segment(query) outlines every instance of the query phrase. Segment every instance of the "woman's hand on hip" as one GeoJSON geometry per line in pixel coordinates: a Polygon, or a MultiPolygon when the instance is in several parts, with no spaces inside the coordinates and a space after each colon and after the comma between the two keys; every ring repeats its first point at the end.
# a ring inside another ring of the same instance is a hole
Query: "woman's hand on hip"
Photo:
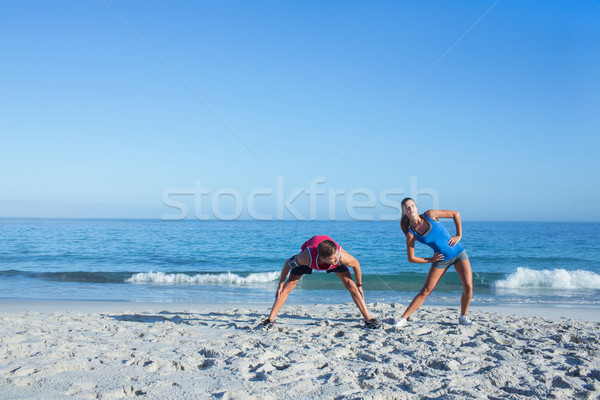
{"type": "Polygon", "coordinates": [[[431,263],[433,263],[444,260],[444,255],[441,253],[435,253],[433,257],[430,259],[431,263]]]}
{"type": "Polygon", "coordinates": [[[461,238],[462,237],[458,235],[451,237],[448,243],[452,247],[458,243],[460,240],[461,238]]]}

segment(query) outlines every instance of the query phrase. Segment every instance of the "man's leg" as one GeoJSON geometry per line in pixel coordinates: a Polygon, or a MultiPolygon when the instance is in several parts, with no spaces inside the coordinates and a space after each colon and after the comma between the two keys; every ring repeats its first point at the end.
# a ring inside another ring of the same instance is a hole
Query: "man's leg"
{"type": "Polygon", "coordinates": [[[364,318],[365,322],[371,320],[365,301],[362,295],[361,295],[357,286],[353,279],[351,277],[351,273],[348,271],[345,272],[337,273],[336,274],[340,280],[341,280],[345,287],[350,293],[354,302],[359,309],[364,318]]]}
{"type": "Polygon", "coordinates": [[[293,290],[302,276],[303,275],[298,275],[290,274],[288,281],[284,285],[280,294],[276,299],[272,308],[269,318],[272,321],[274,321],[277,314],[286,301],[290,292],[293,290]]]}

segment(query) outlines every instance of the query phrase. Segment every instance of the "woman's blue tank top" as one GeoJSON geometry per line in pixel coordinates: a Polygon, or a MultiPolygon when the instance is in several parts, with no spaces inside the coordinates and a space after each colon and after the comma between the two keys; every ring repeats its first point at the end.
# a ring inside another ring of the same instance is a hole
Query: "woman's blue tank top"
{"type": "Polygon", "coordinates": [[[441,223],[430,218],[425,213],[421,215],[429,222],[430,227],[426,233],[421,237],[412,226],[408,226],[410,231],[418,241],[431,247],[435,253],[443,253],[445,260],[449,260],[455,257],[463,251],[464,249],[459,242],[452,247],[448,243],[451,237],[451,236],[445,227],[441,223]]]}

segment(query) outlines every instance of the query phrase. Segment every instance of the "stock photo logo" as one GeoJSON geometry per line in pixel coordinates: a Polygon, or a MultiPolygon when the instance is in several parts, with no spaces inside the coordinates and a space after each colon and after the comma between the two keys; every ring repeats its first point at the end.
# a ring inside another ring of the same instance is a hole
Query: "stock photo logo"
{"type": "Polygon", "coordinates": [[[245,194],[234,188],[223,188],[211,189],[198,180],[189,188],[169,188],[162,193],[162,204],[170,210],[161,217],[166,221],[177,221],[186,219],[231,221],[241,219],[247,219],[263,221],[286,220],[291,219],[301,221],[327,220],[388,221],[399,220],[401,216],[401,201],[403,197],[420,198],[429,203],[432,208],[439,208],[439,193],[433,188],[418,188],[418,178],[411,176],[409,189],[391,187],[376,191],[365,187],[353,188],[328,188],[325,176],[312,179],[307,186],[286,188],[284,177],[277,177],[274,187],[256,188],[245,194]]]}

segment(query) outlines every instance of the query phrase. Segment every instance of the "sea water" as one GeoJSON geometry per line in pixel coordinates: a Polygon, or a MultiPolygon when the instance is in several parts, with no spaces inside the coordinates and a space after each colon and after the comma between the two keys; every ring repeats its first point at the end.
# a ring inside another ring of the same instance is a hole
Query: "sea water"
{"type": "MultiPolygon", "coordinates": [[[[360,262],[366,300],[407,304],[422,287],[430,264],[412,264],[407,261],[405,238],[396,221],[178,221],[142,220],[20,219],[0,219],[0,299],[77,300],[112,301],[268,303],[273,301],[283,264],[287,258],[299,252],[301,244],[313,235],[328,234],[360,262]]],[[[473,271],[474,291],[473,304],[487,305],[506,304],[566,305],[600,307],[600,223],[482,222],[465,221],[462,242],[469,255],[473,271]]],[[[291,303],[331,303],[352,301],[335,274],[315,272],[303,277],[289,299],[291,303]]],[[[428,300],[428,304],[457,305],[462,291],[460,279],[451,266],[428,300]]],[[[416,243],[416,255],[424,257],[433,256],[429,247],[416,243]]],[[[451,221],[447,225],[450,232],[455,232],[451,221]]]]}

